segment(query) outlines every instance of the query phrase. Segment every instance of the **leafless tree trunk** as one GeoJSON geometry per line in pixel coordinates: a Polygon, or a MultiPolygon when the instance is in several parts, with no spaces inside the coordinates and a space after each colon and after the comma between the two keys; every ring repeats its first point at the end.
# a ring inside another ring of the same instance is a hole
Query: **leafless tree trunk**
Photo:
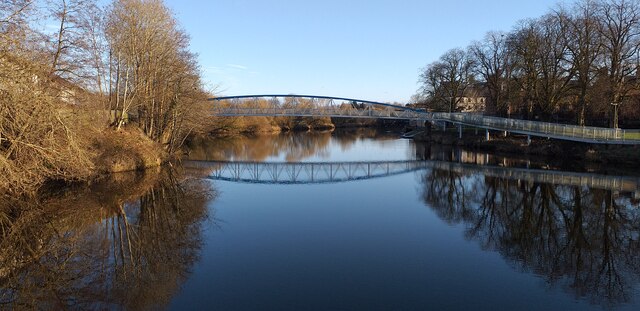
{"type": "Polygon", "coordinates": [[[509,114],[510,110],[509,103],[509,81],[511,78],[511,70],[512,62],[507,41],[507,34],[498,32],[488,32],[483,41],[473,43],[470,47],[470,52],[474,59],[475,71],[486,83],[488,94],[486,111],[492,113],[509,114]]]}
{"type": "Polygon", "coordinates": [[[567,30],[566,25],[555,15],[546,15],[538,21],[540,39],[537,57],[539,62],[540,74],[539,79],[538,104],[542,113],[546,116],[557,114],[560,105],[568,102],[570,82],[574,77],[574,71],[569,60],[569,49],[564,34],[567,30]]]}
{"type": "MultiPolygon", "coordinates": [[[[629,78],[636,73],[638,62],[638,56],[640,40],[640,5],[637,1],[621,0],[603,0],[598,7],[598,17],[602,25],[600,28],[600,34],[603,39],[603,47],[604,67],[607,71],[607,99],[613,104],[620,104],[630,89],[629,78]]],[[[610,116],[610,124],[612,127],[616,126],[613,114],[613,110],[617,108],[612,105],[610,116]]]]}
{"type": "Polygon", "coordinates": [[[170,11],[158,0],[121,0],[115,2],[108,15],[107,22],[107,35],[113,61],[110,67],[116,70],[111,76],[111,83],[115,84],[114,105],[121,113],[116,126],[121,128],[127,114],[136,111],[139,119],[138,123],[146,135],[165,146],[170,151],[174,150],[183,138],[179,138],[189,132],[187,121],[192,116],[191,112],[201,109],[198,103],[204,96],[194,55],[188,52],[188,37],[178,26],[170,11]]]}
{"type": "Polygon", "coordinates": [[[563,34],[569,53],[569,59],[575,76],[578,112],[577,113],[577,121],[578,125],[586,125],[587,113],[590,99],[588,97],[590,88],[593,86],[593,82],[597,68],[597,62],[601,54],[602,41],[600,35],[600,25],[596,16],[597,8],[597,4],[595,0],[585,0],[575,4],[569,9],[563,8],[556,13],[559,22],[563,24],[563,34]]]}
{"type": "Polygon", "coordinates": [[[424,68],[420,76],[421,92],[429,97],[432,101],[445,105],[448,112],[455,112],[458,104],[462,98],[467,87],[471,81],[472,60],[466,52],[460,49],[452,49],[445,53],[438,61],[431,64],[424,68]]]}

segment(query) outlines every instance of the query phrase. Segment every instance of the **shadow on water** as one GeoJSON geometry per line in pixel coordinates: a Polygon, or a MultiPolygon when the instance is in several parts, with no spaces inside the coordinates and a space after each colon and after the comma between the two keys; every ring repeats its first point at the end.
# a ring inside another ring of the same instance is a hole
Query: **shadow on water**
{"type": "Polygon", "coordinates": [[[611,307],[630,301],[640,280],[640,201],[631,194],[582,186],[567,186],[492,177],[463,172],[434,169],[423,172],[421,178],[422,199],[440,218],[450,224],[463,224],[467,238],[478,242],[484,250],[498,251],[511,265],[520,271],[534,273],[544,279],[548,285],[560,287],[577,298],[586,299],[593,303],[611,307]]]}
{"type": "Polygon", "coordinates": [[[215,197],[209,184],[201,180],[188,178],[175,170],[163,170],[142,174],[116,174],[112,179],[83,188],[31,202],[17,201],[0,203],[0,308],[21,309],[65,309],[69,307],[83,309],[151,309],[166,306],[189,275],[192,265],[197,261],[202,244],[201,233],[203,222],[209,218],[207,203],[215,197]]]}

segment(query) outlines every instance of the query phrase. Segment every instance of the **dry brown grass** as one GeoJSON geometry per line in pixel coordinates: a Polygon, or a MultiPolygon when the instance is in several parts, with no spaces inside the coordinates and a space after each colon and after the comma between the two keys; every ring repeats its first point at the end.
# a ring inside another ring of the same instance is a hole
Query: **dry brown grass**
{"type": "Polygon", "coordinates": [[[142,131],[134,127],[130,127],[119,131],[111,130],[107,130],[102,132],[95,138],[93,147],[96,153],[95,161],[96,165],[96,173],[101,174],[140,170],[161,165],[168,157],[167,153],[163,151],[162,146],[148,138],[142,131]]]}

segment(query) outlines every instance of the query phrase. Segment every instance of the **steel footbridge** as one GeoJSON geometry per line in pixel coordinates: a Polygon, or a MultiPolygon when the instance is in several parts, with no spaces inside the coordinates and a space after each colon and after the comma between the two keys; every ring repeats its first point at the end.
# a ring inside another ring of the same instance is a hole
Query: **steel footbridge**
{"type": "Polygon", "coordinates": [[[349,118],[390,119],[414,121],[421,125],[427,123],[450,123],[458,126],[460,135],[464,126],[485,129],[489,139],[489,130],[499,131],[540,137],[599,144],[617,144],[640,145],[640,130],[617,129],[596,127],[590,127],[486,116],[470,113],[452,113],[430,112],[403,106],[371,101],[339,97],[303,95],[266,94],[264,95],[251,95],[229,96],[210,98],[212,115],[219,117],[246,117],[255,116],[278,117],[316,117],[349,118]]]}
{"type": "Polygon", "coordinates": [[[491,177],[540,183],[548,183],[572,186],[586,186],[594,188],[633,193],[640,198],[640,178],[636,177],[592,174],[572,172],[484,165],[456,162],[425,160],[427,161],[380,161],[358,162],[286,162],[202,161],[191,160],[183,162],[186,168],[207,169],[208,179],[241,183],[264,184],[318,184],[347,182],[381,178],[409,173],[437,169],[463,174],[480,174],[491,177]]]}

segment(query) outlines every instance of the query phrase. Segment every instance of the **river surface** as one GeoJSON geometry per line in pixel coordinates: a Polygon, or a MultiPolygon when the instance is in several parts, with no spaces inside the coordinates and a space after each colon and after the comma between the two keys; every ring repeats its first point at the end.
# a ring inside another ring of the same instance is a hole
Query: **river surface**
{"type": "Polygon", "coordinates": [[[398,133],[364,130],[347,132],[286,134],[275,136],[218,140],[196,143],[182,166],[144,174],[125,175],[84,189],[74,189],[39,200],[31,212],[8,206],[0,211],[0,308],[27,309],[35,308],[221,310],[640,310],[640,176],[632,172],[619,172],[613,169],[472,152],[449,147],[432,146],[398,138],[398,133]]]}

